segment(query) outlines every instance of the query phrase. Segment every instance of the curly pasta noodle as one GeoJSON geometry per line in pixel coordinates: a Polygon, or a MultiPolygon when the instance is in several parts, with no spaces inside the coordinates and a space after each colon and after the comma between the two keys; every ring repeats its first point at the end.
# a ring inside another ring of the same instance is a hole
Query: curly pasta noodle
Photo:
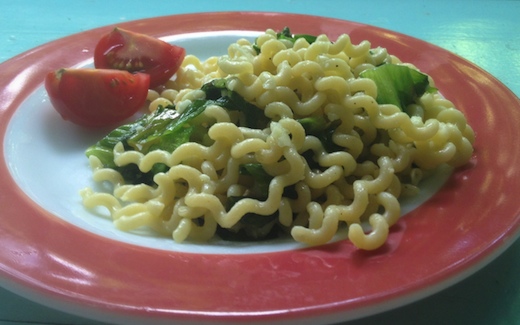
{"type": "Polygon", "coordinates": [[[204,98],[204,93],[197,89],[214,78],[227,78],[227,87],[261,109],[271,121],[264,130],[238,126],[236,115],[216,105],[211,105],[202,113],[208,124],[209,145],[189,141],[171,152],[156,150],[147,154],[125,150],[120,143],[114,149],[115,165],[136,164],[142,172],[147,172],[157,163],[166,164],[170,169],[155,176],[155,186],[125,184],[119,172],[104,167],[95,156],[89,157],[95,181],[110,183],[113,189],[111,193],[94,192],[90,189],[82,190],[85,207],[104,206],[109,210],[116,227],[126,231],[145,226],[170,236],[177,242],[188,240],[211,240],[219,227],[238,231],[240,220],[247,214],[266,216],[276,215],[277,221],[295,240],[310,245],[329,243],[343,223],[348,227],[348,237],[355,246],[368,250],[376,249],[385,243],[391,227],[401,216],[399,197],[417,194],[419,184],[425,174],[443,164],[456,167],[467,163],[473,152],[474,135],[463,114],[439,94],[427,92],[404,112],[394,105],[382,105],[375,102],[378,90],[373,80],[359,78],[360,72],[385,63],[403,64],[383,48],[372,48],[368,40],[354,45],[348,35],[342,35],[333,42],[324,34],[311,44],[301,37],[293,43],[277,39],[274,30],[268,30],[256,39],[261,53],[256,52],[251,42],[242,38],[229,46],[227,55],[201,60],[191,54],[187,56],[175,77],[161,90],[151,90],[149,94],[150,110],[173,104],[180,111],[195,99],[204,98]],[[258,163],[271,178],[268,187],[268,197],[261,199],[247,197],[250,190],[240,171],[240,165],[258,163]],[[324,116],[338,125],[330,137],[339,150],[330,153],[316,135],[307,134],[298,118],[324,116]],[[228,197],[243,197],[231,207],[225,206],[228,197]],[[292,187],[295,194],[287,197],[283,191],[292,187]],[[368,223],[370,231],[363,230],[362,223],[368,223]],[[309,155],[314,163],[309,165],[309,155]]]}

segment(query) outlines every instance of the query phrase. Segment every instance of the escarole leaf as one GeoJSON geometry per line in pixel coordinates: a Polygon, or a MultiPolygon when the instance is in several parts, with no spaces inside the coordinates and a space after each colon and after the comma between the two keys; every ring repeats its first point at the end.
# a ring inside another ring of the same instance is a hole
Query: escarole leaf
{"type": "MultiPolygon", "coordinates": [[[[277,39],[280,40],[287,40],[291,42],[292,43],[296,42],[297,39],[303,38],[310,44],[314,43],[316,41],[317,37],[317,36],[306,34],[292,34],[289,27],[284,27],[281,31],[277,33],[277,39]]],[[[258,45],[256,40],[254,41],[253,47],[258,55],[261,51],[260,46],[258,45]]]]}
{"type": "Polygon", "coordinates": [[[179,114],[173,106],[159,107],[152,113],[148,115],[144,115],[139,119],[132,123],[120,126],[86,150],[86,155],[89,156],[93,155],[97,156],[106,167],[113,167],[113,161],[114,159],[112,151],[117,143],[121,142],[126,150],[134,150],[144,153],[157,149],[167,150],[170,151],[187,140],[191,129],[189,123],[189,121],[202,112],[204,107],[204,102],[200,101],[194,101],[183,114],[179,114]]]}
{"type": "Polygon", "coordinates": [[[303,127],[307,135],[312,135],[318,138],[324,147],[327,152],[332,152],[337,151],[342,149],[333,142],[332,138],[335,131],[341,122],[340,120],[337,120],[330,122],[325,116],[321,115],[322,116],[307,117],[297,120],[303,127]]]}
{"type": "Polygon", "coordinates": [[[239,171],[241,175],[248,175],[253,179],[252,185],[249,189],[250,193],[249,196],[253,198],[265,200],[268,197],[270,181],[274,178],[266,172],[261,164],[257,163],[242,164],[239,171]]]}
{"type": "Polygon", "coordinates": [[[202,125],[201,120],[196,118],[210,105],[217,105],[229,110],[236,110],[242,112],[244,117],[244,126],[252,128],[265,128],[270,121],[259,108],[248,102],[237,93],[227,88],[227,83],[225,79],[216,79],[202,86],[201,90],[205,92],[205,98],[192,101],[181,114],[172,105],[159,107],[153,112],[140,118],[134,122],[118,127],[96,143],[88,148],[85,153],[88,157],[93,155],[99,158],[104,167],[116,169],[122,174],[127,183],[141,183],[151,184],[155,174],[165,170],[166,166],[157,163],[150,172],[143,173],[133,164],[122,166],[115,166],[113,150],[116,144],[122,143],[125,150],[135,150],[145,154],[154,150],[163,150],[172,152],[182,144],[191,141],[197,141],[204,138],[208,130],[208,126],[202,125]]]}
{"type": "MultiPolygon", "coordinates": [[[[134,122],[118,127],[96,143],[87,148],[85,153],[87,157],[95,156],[100,160],[104,167],[117,170],[123,177],[127,183],[134,184],[142,183],[149,184],[153,184],[153,177],[156,173],[161,172],[166,170],[166,166],[162,164],[155,164],[150,171],[146,172],[140,171],[137,165],[133,164],[122,166],[117,166],[114,161],[114,155],[113,150],[116,144],[122,143],[125,151],[130,150],[136,150],[144,153],[156,147],[170,147],[181,144],[179,142],[186,141],[189,137],[186,131],[187,129],[179,128],[175,134],[174,143],[170,143],[160,137],[160,133],[164,132],[168,138],[168,134],[164,131],[175,121],[179,121],[179,113],[171,106],[161,107],[149,115],[144,115],[134,122]]],[[[170,132],[173,128],[174,127],[170,127],[170,132]]],[[[173,138],[172,133],[169,137],[173,138]]]]}
{"type": "Polygon", "coordinates": [[[289,27],[284,27],[281,32],[277,32],[277,39],[283,39],[291,41],[293,43],[298,39],[303,38],[310,44],[311,44],[316,41],[317,37],[317,36],[305,34],[292,34],[289,27]]]}
{"type": "Polygon", "coordinates": [[[215,79],[203,85],[201,89],[206,93],[206,99],[212,101],[211,104],[215,104],[224,108],[230,111],[239,111],[243,113],[244,119],[244,124],[239,126],[241,126],[258,129],[262,129],[268,126],[270,119],[265,116],[264,111],[246,100],[240,95],[238,93],[227,88],[227,80],[222,78],[223,79],[215,79]]]}
{"type": "Polygon", "coordinates": [[[360,77],[372,79],[376,83],[377,89],[377,96],[376,101],[380,104],[393,104],[405,112],[407,106],[413,103],[426,92],[434,92],[437,90],[429,85],[428,76],[416,70],[403,65],[391,64],[384,64],[372,69],[366,70],[360,73],[360,77]]]}

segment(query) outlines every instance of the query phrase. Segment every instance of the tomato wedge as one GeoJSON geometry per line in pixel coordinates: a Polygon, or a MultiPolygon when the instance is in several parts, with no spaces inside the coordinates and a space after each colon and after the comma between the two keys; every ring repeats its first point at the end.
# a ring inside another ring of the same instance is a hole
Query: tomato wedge
{"type": "Polygon", "coordinates": [[[94,63],[96,68],[125,70],[131,72],[142,72],[150,75],[150,87],[154,88],[167,82],[178,70],[185,56],[186,52],[184,48],[170,44],[154,37],[143,34],[130,31],[117,27],[102,37],[97,44],[94,53],[94,63]]]}
{"type": "Polygon", "coordinates": [[[145,104],[149,87],[149,75],[140,73],[133,74],[126,71],[105,69],[60,69],[48,74],[45,79],[45,86],[51,102],[63,119],[68,120],[76,124],[88,127],[96,127],[109,126],[122,121],[136,113],[145,104]]]}

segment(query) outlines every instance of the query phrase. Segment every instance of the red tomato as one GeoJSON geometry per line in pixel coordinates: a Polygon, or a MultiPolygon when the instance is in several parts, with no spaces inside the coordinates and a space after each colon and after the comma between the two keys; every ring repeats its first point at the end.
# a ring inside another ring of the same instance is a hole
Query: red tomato
{"type": "Polygon", "coordinates": [[[132,74],[126,71],[103,69],[60,69],[47,75],[45,81],[45,88],[54,107],[64,119],[83,126],[94,127],[109,126],[120,122],[136,113],[145,104],[149,87],[149,75],[140,73],[132,74]]]}
{"type": "Polygon", "coordinates": [[[107,68],[123,70],[131,72],[142,72],[150,75],[150,87],[153,88],[165,83],[176,73],[182,62],[185,56],[186,52],[184,48],[176,46],[150,36],[125,30],[120,28],[116,28],[102,37],[96,46],[94,53],[94,63],[96,68],[107,68]]]}

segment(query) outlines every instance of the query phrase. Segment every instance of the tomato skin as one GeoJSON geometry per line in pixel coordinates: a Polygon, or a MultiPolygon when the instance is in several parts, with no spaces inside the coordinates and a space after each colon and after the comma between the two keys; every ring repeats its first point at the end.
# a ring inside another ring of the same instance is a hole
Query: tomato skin
{"type": "Polygon", "coordinates": [[[117,27],[102,37],[97,44],[94,53],[94,63],[96,68],[125,70],[131,72],[140,72],[150,74],[150,87],[154,88],[167,82],[177,71],[182,63],[186,53],[185,48],[170,44],[154,37],[143,34],[130,31],[117,27]]]}
{"type": "Polygon", "coordinates": [[[145,104],[149,87],[149,75],[140,73],[132,74],[126,71],[103,69],[61,69],[48,73],[45,79],[45,87],[53,106],[64,119],[85,127],[97,127],[110,126],[120,122],[132,116],[145,104]]]}

